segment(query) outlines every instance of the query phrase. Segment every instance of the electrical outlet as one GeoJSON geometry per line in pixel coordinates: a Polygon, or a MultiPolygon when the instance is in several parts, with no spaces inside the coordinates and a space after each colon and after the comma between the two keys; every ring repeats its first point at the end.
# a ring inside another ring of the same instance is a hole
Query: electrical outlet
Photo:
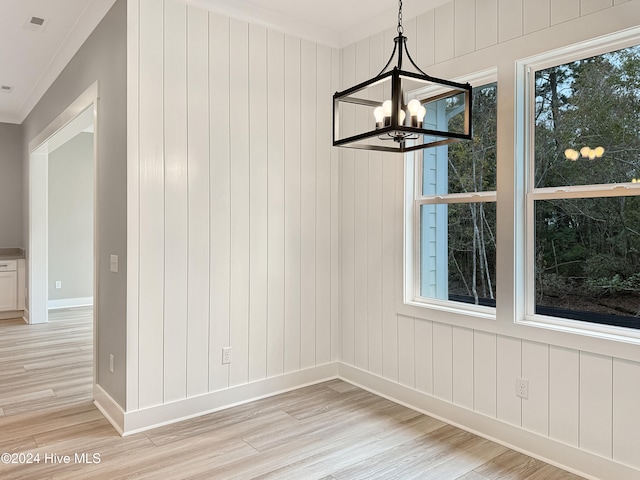
{"type": "Polygon", "coordinates": [[[55,284],[55,288],[57,289],[61,289],[62,287],[62,282],[60,281],[56,281],[55,284]]]}
{"type": "Polygon", "coordinates": [[[111,373],[114,373],[114,355],[112,354],[110,354],[109,359],[109,369],[111,373]]]}
{"type": "Polygon", "coordinates": [[[222,352],[222,362],[223,364],[227,364],[231,363],[232,357],[232,348],[230,347],[223,347],[222,352]]]}
{"type": "Polygon", "coordinates": [[[528,399],[529,389],[529,383],[527,379],[520,378],[516,378],[516,396],[524,399],[528,399]]]}

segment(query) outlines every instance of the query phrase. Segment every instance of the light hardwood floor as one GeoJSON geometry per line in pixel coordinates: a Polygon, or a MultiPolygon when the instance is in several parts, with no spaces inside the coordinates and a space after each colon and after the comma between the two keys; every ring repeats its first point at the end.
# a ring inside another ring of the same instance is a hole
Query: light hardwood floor
{"type": "Polygon", "coordinates": [[[39,464],[0,464],[0,479],[222,479],[415,479],[472,480],[505,479],[552,480],[581,478],[386,400],[339,380],[331,381],[139,434],[121,438],[91,403],[92,347],[91,311],[86,309],[56,311],[45,325],[27,326],[20,320],[0,321],[0,452],[39,456],[39,464]],[[83,455],[95,463],[76,463],[75,454],[83,455]],[[62,461],[64,455],[70,456],[69,464],[51,463],[62,461]]]}

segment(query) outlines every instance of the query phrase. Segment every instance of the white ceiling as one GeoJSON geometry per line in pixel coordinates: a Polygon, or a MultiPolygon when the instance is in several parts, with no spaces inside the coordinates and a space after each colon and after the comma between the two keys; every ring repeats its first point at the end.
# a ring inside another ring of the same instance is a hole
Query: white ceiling
{"type": "Polygon", "coordinates": [[[0,85],[14,88],[9,92],[5,92],[0,89],[0,122],[13,123],[21,123],[113,4],[116,0],[0,0],[0,85]],[[33,16],[43,18],[46,22],[42,31],[34,31],[24,27],[33,16]]]}
{"type": "MultiPolygon", "coordinates": [[[[0,86],[12,87],[11,92],[0,91],[0,122],[21,123],[114,3],[116,0],[0,0],[0,86]],[[42,31],[34,31],[25,27],[32,16],[43,18],[47,21],[42,31]]],[[[396,0],[181,0],[188,3],[231,16],[270,27],[280,31],[338,48],[379,31],[396,26],[398,4],[396,0]]],[[[410,19],[449,0],[403,0],[403,16],[410,19]]]]}

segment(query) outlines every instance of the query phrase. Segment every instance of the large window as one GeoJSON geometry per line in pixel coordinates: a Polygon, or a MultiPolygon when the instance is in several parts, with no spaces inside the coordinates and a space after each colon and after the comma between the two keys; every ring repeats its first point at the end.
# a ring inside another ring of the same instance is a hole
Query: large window
{"type": "MultiPolygon", "coordinates": [[[[412,254],[413,288],[409,300],[420,304],[457,306],[463,307],[470,304],[482,307],[494,307],[496,292],[496,193],[496,83],[474,87],[472,111],[473,140],[428,149],[414,158],[413,171],[409,178],[413,179],[412,216],[413,233],[412,254]]],[[[439,101],[435,109],[428,110],[425,120],[437,128],[455,129],[457,124],[463,122],[463,109],[454,98],[439,101]]]]}
{"type": "Polygon", "coordinates": [[[534,131],[528,183],[528,304],[528,315],[553,317],[635,328],[640,328],[640,191],[637,181],[640,176],[640,46],[634,46],[533,70],[531,121],[534,131]]]}

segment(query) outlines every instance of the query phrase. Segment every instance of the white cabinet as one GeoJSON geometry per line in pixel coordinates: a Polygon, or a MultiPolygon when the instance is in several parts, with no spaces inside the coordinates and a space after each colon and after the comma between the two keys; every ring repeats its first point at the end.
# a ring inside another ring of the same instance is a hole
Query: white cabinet
{"type": "Polygon", "coordinates": [[[18,279],[17,264],[16,260],[10,260],[4,261],[0,260],[0,311],[8,311],[17,310],[18,306],[18,279]]]}

